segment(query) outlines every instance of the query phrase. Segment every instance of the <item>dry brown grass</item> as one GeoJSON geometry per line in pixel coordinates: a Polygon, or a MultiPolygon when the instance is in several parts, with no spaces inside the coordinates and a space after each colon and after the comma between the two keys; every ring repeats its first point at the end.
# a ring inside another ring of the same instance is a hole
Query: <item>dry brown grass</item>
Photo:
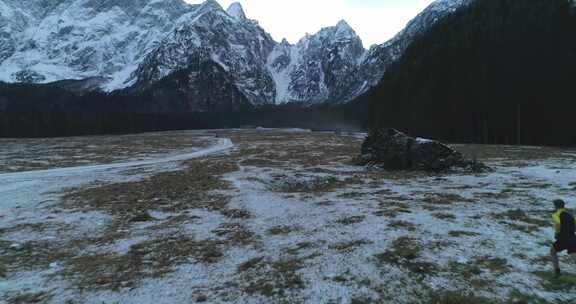
{"type": "Polygon", "coordinates": [[[447,193],[434,193],[432,194],[427,194],[424,200],[425,203],[433,205],[451,205],[457,203],[464,203],[473,202],[473,200],[465,198],[457,194],[447,193]]]}
{"type": "Polygon", "coordinates": [[[474,236],[478,236],[479,234],[474,232],[466,231],[461,231],[458,230],[454,231],[450,231],[448,234],[449,236],[457,238],[464,237],[474,236]]]}
{"type": "Polygon", "coordinates": [[[315,247],[315,244],[311,242],[300,242],[295,245],[284,250],[287,254],[292,255],[298,255],[300,254],[302,250],[310,249],[315,247]]]}
{"type": "Polygon", "coordinates": [[[299,289],[304,288],[304,282],[298,272],[304,265],[302,260],[295,258],[282,258],[277,260],[260,260],[252,261],[249,265],[244,265],[241,275],[241,281],[237,283],[244,292],[251,295],[261,295],[267,297],[284,297],[293,291],[299,289]]]}
{"type": "Polygon", "coordinates": [[[229,245],[238,246],[257,245],[258,239],[253,232],[249,230],[246,226],[239,223],[223,223],[220,227],[213,231],[214,234],[220,237],[224,238],[225,243],[229,245]]]}
{"type": "Polygon", "coordinates": [[[371,244],[374,242],[364,239],[359,239],[361,240],[357,240],[345,242],[340,242],[330,246],[330,248],[341,252],[350,252],[360,248],[362,246],[371,244]]]}
{"type": "Polygon", "coordinates": [[[336,223],[343,225],[351,225],[360,223],[364,221],[366,217],[362,215],[358,216],[350,216],[341,218],[336,221],[336,223]]]}
{"type": "Polygon", "coordinates": [[[403,268],[415,274],[426,275],[435,273],[439,267],[431,263],[419,261],[418,260],[421,256],[421,248],[416,239],[408,237],[400,237],[394,241],[389,249],[382,253],[375,256],[377,261],[380,265],[392,265],[403,268]]]}
{"type": "Polygon", "coordinates": [[[46,292],[35,292],[33,293],[20,293],[9,295],[6,300],[8,304],[29,304],[44,303],[48,303],[52,297],[52,295],[46,292]]]}
{"type": "Polygon", "coordinates": [[[264,168],[268,168],[281,167],[286,165],[285,163],[262,158],[254,157],[256,158],[251,158],[241,161],[240,165],[245,166],[247,166],[264,168]]]}
{"type": "Polygon", "coordinates": [[[291,176],[281,175],[279,176],[275,176],[272,181],[268,182],[267,186],[270,191],[286,193],[313,193],[317,194],[329,192],[348,187],[351,185],[360,183],[360,181],[351,177],[347,178],[343,178],[332,176],[291,176]]]}
{"type": "Polygon", "coordinates": [[[29,241],[22,243],[15,247],[13,247],[11,242],[4,241],[0,241],[0,277],[5,277],[12,273],[16,273],[24,271],[40,270],[44,270],[48,269],[51,263],[58,262],[71,258],[73,254],[66,248],[66,244],[56,241],[29,241]]]}
{"type": "Polygon", "coordinates": [[[546,220],[532,216],[527,212],[523,210],[519,209],[512,209],[502,213],[496,213],[492,214],[493,218],[500,221],[502,223],[507,225],[511,228],[517,230],[527,233],[535,232],[543,228],[550,227],[550,221],[546,220]]]}
{"type": "Polygon", "coordinates": [[[456,218],[455,214],[447,213],[437,212],[439,213],[432,213],[431,215],[436,218],[443,220],[455,220],[456,218]]]}
{"type": "Polygon", "coordinates": [[[510,271],[510,267],[507,260],[503,258],[494,257],[488,256],[479,256],[474,259],[474,264],[478,266],[480,269],[489,271],[496,274],[504,274],[510,271]]]}
{"type": "Polygon", "coordinates": [[[200,263],[216,263],[223,255],[222,250],[223,242],[212,240],[206,240],[198,241],[186,236],[166,236],[150,240],[131,246],[127,253],[118,255],[106,253],[76,256],[69,260],[61,275],[75,283],[81,289],[93,290],[98,289],[117,290],[123,288],[135,287],[138,282],[144,278],[161,277],[173,271],[178,265],[192,261],[200,263]]]}
{"type": "Polygon", "coordinates": [[[388,227],[394,229],[398,229],[410,231],[415,231],[417,230],[417,226],[415,224],[405,221],[399,220],[401,221],[391,221],[388,225],[388,227]]]}
{"type": "Polygon", "coordinates": [[[167,212],[177,212],[190,209],[224,210],[227,203],[226,198],[208,192],[215,190],[228,188],[228,184],[222,180],[219,176],[238,169],[234,164],[211,161],[195,161],[188,163],[188,168],[183,171],[161,173],[140,181],[111,184],[87,189],[74,189],[64,197],[63,202],[59,206],[64,208],[75,209],[104,211],[113,215],[128,219],[149,210],[157,210],[167,212]]]}
{"type": "Polygon", "coordinates": [[[188,263],[199,263],[208,264],[217,263],[223,256],[225,251],[232,246],[245,246],[254,245],[258,242],[253,233],[241,224],[225,223],[213,232],[217,238],[204,240],[197,240],[187,235],[177,234],[162,235],[131,246],[125,254],[102,253],[72,256],[68,258],[64,270],[59,274],[73,282],[80,289],[95,290],[104,289],[115,290],[136,287],[142,279],[162,277],[172,272],[180,265],[188,263]]]}
{"type": "Polygon", "coordinates": [[[339,198],[348,199],[360,199],[366,196],[366,194],[361,192],[346,192],[348,193],[343,193],[338,195],[339,198]]]}
{"type": "Polygon", "coordinates": [[[271,235],[277,235],[275,236],[282,235],[287,235],[295,231],[299,230],[299,227],[291,226],[276,226],[269,229],[268,232],[271,235]]]}
{"type": "Polygon", "coordinates": [[[343,137],[327,133],[300,133],[268,134],[260,132],[249,132],[239,133],[229,132],[223,135],[231,138],[235,143],[239,143],[239,150],[233,156],[243,160],[242,165],[259,167],[271,165],[271,167],[302,167],[310,169],[333,164],[341,164],[344,162],[349,162],[355,157],[359,150],[362,140],[351,137],[343,137]]]}
{"type": "MultiPolygon", "coordinates": [[[[452,273],[457,274],[463,278],[470,281],[471,285],[483,285],[484,282],[478,277],[487,272],[497,275],[507,274],[511,270],[506,259],[488,256],[477,256],[473,260],[466,263],[460,263],[453,261],[449,263],[448,271],[452,273]]],[[[478,286],[476,287],[483,288],[488,286],[478,286]]]]}
{"type": "Polygon", "coordinates": [[[240,264],[237,269],[239,273],[240,272],[243,272],[260,267],[261,263],[265,262],[265,258],[263,257],[257,257],[249,260],[240,264]]]}
{"type": "Polygon", "coordinates": [[[93,136],[58,138],[28,139],[0,139],[0,146],[4,147],[0,154],[0,172],[13,172],[77,166],[96,164],[104,164],[142,157],[150,157],[182,151],[186,151],[207,146],[210,142],[201,136],[187,132],[172,132],[168,135],[164,133],[152,133],[117,136],[93,136]]]}
{"type": "Polygon", "coordinates": [[[390,218],[394,218],[403,213],[411,213],[410,209],[406,203],[404,203],[396,201],[382,201],[378,203],[379,210],[374,212],[374,215],[390,218]]]}

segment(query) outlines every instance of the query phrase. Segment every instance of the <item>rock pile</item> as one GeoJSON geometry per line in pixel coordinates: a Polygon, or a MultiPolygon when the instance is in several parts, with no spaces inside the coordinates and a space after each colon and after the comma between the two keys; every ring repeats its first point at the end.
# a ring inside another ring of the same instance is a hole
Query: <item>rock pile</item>
{"type": "Polygon", "coordinates": [[[380,129],[370,133],[362,145],[359,161],[362,165],[374,166],[383,168],[389,170],[421,170],[431,172],[443,172],[459,170],[473,173],[489,171],[489,167],[475,160],[466,159],[461,153],[440,142],[433,140],[411,137],[395,129],[380,129]]]}

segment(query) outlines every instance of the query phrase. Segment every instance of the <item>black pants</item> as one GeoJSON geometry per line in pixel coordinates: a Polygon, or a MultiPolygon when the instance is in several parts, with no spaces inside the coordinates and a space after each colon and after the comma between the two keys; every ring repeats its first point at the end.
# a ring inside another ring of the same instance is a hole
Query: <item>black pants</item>
{"type": "Polygon", "coordinates": [[[576,238],[564,239],[566,238],[557,238],[556,242],[554,243],[554,247],[555,251],[559,253],[565,251],[565,250],[570,254],[576,253],[576,238]]]}

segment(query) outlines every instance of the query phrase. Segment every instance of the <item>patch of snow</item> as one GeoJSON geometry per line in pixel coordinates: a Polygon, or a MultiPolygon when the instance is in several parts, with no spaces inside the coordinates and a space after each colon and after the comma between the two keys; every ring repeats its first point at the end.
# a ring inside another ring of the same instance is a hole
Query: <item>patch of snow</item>
{"type": "Polygon", "coordinates": [[[433,140],[422,138],[416,138],[416,142],[420,144],[426,144],[434,142],[433,140]]]}
{"type": "Polygon", "coordinates": [[[227,10],[227,13],[231,16],[240,21],[243,21],[247,19],[242,6],[240,3],[236,2],[235,2],[231,4],[227,10]]]}

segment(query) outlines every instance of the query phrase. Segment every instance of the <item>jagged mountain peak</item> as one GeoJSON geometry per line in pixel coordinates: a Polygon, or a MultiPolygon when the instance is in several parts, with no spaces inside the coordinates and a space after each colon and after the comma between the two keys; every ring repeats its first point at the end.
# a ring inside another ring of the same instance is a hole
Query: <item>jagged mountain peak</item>
{"type": "Polygon", "coordinates": [[[240,21],[242,21],[247,20],[247,19],[246,15],[242,6],[239,2],[234,2],[228,7],[227,12],[229,15],[240,21]]]}
{"type": "Polygon", "coordinates": [[[468,3],[473,0],[436,0],[430,4],[426,9],[428,12],[432,10],[441,11],[453,11],[468,3]]]}
{"type": "Polygon", "coordinates": [[[354,31],[347,21],[343,19],[336,24],[336,28],[340,29],[338,30],[349,31],[354,31]]]}
{"type": "Polygon", "coordinates": [[[282,45],[291,45],[289,41],[285,38],[284,37],[280,43],[282,45]]]}
{"type": "Polygon", "coordinates": [[[276,91],[276,104],[297,103],[309,105],[327,102],[336,103],[349,101],[361,87],[364,80],[358,78],[355,74],[357,66],[365,51],[360,38],[346,21],[342,20],[334,26],[326,27],[313,35],[307,34],[295,45],[291,45],[286,41],[276,46],[268,61],[268,66],[277,84],[276,91]]]}
{"type": "Polygon", "coordinates": [[[259,105],[269,103],[274,97],[274,83],[267,71],[265,66],[269,54],[277,44],[272,37],[255,23],[244,18],[247,22],[241,21],[245,16],[241,7],[235,4],[226,12],[213,0],[208,0],[194,10],[177,21],[175,29],[163,39],[157,48],[151,52],[139,66],[133,75],[136,85],[146,87],[190,66],[202,62],[212,62],[222,68],[217,73],[225,73],[224,77],[230,80],[235,86],[251,103],[259,105]]]}
{"type": "Polygon", "coordinates": [[[361,42],[360,38],[352,27],[344,20],[340,20],[335,26],[324,27],[318,32],[312,35],[308,33],[297,43],[300,44],[306,44],[313,40],[326,40],[335,42],[342,41],[348,41],[352,40],[361,42]]]}
{"type": "Polygon", "coordinates": [[[337,24],[335,28],[336,30],[335,37],[345,38],[360,39],[356,32],[355,31],[345,20],[340,20],[337,24]]]}
{"type": "Polygon", "coordinates": [[[215,0],[206,0],[198,6],[197,11],[197,12],[216,11],[224,11],[223,7],[215,0]]]}

